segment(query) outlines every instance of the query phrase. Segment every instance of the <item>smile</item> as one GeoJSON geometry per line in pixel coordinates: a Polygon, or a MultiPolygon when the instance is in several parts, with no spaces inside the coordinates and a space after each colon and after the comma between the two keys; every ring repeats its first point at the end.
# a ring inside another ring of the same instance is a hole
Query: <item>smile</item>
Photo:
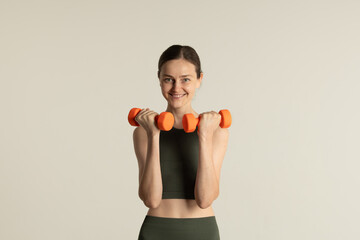
{"type": "Polygon", "coordinates": [[[173,99],[179,99],[186,95],[187,94],[168,94],[171,95],[173,99]]]}

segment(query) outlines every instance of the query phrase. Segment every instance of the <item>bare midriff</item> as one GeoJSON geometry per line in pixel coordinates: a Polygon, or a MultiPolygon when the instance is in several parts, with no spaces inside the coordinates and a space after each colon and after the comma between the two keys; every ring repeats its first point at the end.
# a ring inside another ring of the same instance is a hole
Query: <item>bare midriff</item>
{"type": "Polygon", "coordinates": [[[205,209],[199,207],[194,199],[162,199],[161,203],[160,203],[159,207],[155,208],[149,208],[147,215],[160,217],[175,218],[196,218],[203,217],[214,216],[214,212],[212,206],[205,209]]]}

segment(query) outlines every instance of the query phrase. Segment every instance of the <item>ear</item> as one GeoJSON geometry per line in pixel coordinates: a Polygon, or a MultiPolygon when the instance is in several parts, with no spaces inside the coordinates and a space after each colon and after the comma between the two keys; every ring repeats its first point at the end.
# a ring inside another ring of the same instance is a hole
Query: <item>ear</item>
{"type": "Polygon", "coordinates": [[[200,76],[198,79],[198,83],[197,88],[199,88],[202,82],[203,76],[203,71],[202,73],[201,71],[200,76]]]}
{"type": "Polygon", "coordinates": [[[160,73],[160,71],[157,71],[157,77],[159,81],[159,85],[161,86],[160,73]]]}

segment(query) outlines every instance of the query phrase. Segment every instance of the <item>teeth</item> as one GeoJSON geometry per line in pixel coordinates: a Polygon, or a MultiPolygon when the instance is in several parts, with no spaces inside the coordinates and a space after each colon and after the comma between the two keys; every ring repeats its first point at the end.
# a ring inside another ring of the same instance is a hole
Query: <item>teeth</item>
{"type": "Polygon", "coordinates": [[[175,94],[177,95],[172,94],[172,96],[177,98],[180,97],[184,96],[186,94],[175,94]]]}

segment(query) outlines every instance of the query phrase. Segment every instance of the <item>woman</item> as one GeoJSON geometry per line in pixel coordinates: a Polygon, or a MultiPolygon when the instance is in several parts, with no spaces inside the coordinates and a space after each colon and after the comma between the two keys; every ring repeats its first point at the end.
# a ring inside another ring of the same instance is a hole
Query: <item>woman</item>
{"type": "Polygon", "coordinates": [[[190,240],[194,239],[219,240],[220,236],[214,213],[211,204],[219,195],[220,172],[227,146],[229,133],[228,129],[219,127],[221,116],[217,112],[211,111],[199,114],[192,108],[191,102],[203,79],[199,57],[194,49],[189,46],[173,45],[164,51],[160,57],[158,65],[158,76],[162,93],[168,104],[166,111],[172,113],[174,117],[174,127],[169,131],[161,131],[156,127],[155,120],[157,113],[147,108],[141,110],[135,119],[140,125],[134,131],[133,137],[135,153],[138,161],[139,171],[139,197],[149,209],[140,230],[138,240],[152,239],[157,240],[190,240]],[[186,133],[183,128],[182,123],[183,115],[191,113],[196,117],[200,117],[200,123],[194,132],[186,133]]]}

